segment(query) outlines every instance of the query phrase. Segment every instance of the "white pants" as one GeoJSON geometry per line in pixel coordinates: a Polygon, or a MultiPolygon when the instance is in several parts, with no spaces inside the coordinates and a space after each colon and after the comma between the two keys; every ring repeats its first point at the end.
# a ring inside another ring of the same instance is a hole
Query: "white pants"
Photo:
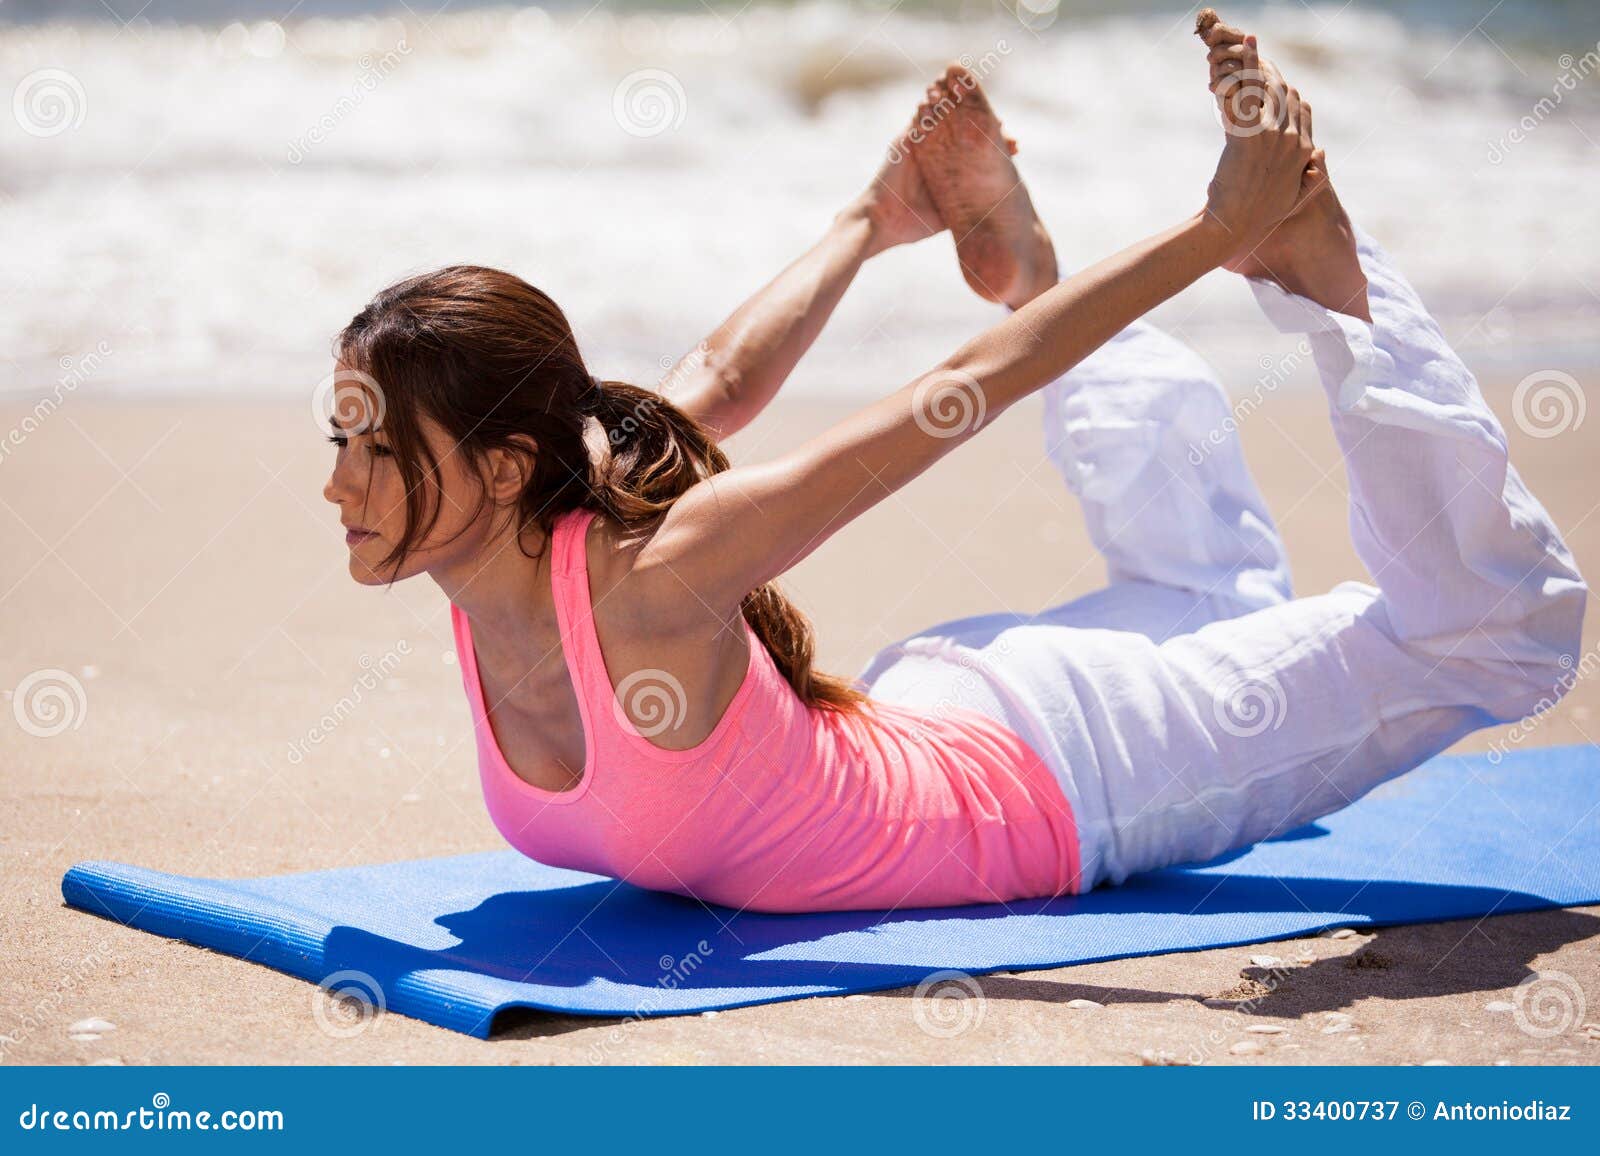
{"type": "Polygon", "coordinates": [[[976,710],[1013,728],[1051,764],[1078,819],[1085,889],[1145,870],[1208,859],[1335,811],[1478,728],[1523,717],[1563,692],[1563,677],[1577,656],[1586,588],[1558,531],[1508,463],[1505,435],[1468,372],[1408,285],[1370,238],[1357,231],[1374,324],[1337,314],[1261,280],[1250,282],[1269,319],[1282,331],[1303,333],[1326,390],[1350,485],[1350,533],[1374,583],[1346,582],[1323,595],[1293,599],[1281,541],[1241,455],[1227,396],[1200,357],[1146,323],[1138,321],[1045,391],[1045,449],[1079,499],[1111,580],[1106,590],[1036,614],[990,613],[937,626],[884,649],[859,676],[873,697],[933,711],[950,706],[976,710]]]}

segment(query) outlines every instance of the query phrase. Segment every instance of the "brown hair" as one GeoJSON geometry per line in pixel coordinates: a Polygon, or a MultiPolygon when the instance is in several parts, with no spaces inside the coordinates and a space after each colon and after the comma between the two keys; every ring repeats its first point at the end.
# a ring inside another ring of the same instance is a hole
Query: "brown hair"
{"type": "MultiPolygon", "coordinates": [[[[478,266],[452,266],[397,282],[379,293],[347,325],[334,342],[338,359],[376,384],[382,424],[406,489],[406,531],[383,565],[398,566],[435,525],[439,512],[438,464],[422,435],[417,415],[425,414],[444,429],[470,464],[480,464],[490,449],[504,449],[522,457],[526,483],[512,510],[519,533],[537,523],[548,541],[557,517],[574,509],[597,509],[633,533],[646,537],[680,495],[709,475],[729,469],[728,460],[707,429],[659,393],[619,381],[598,382],[587,370],[565,315],[550,297],[513,274],[478,266]],[[595,417],[606,434],[610,454],[594,462],[584,436],[586,415],[595,417]],[[518,435],[531,439],[538,451],[530,454],[518,435]]],[[[742,614],[771,654],[777,667],[806,705],[853,713],[868,700],[852,681],[813,670],[814,636],[808,619],[770,581],[751,592],[742,601],[742,614]]],[[[485,490],[474,518],[489,499],[485,490]]]]}

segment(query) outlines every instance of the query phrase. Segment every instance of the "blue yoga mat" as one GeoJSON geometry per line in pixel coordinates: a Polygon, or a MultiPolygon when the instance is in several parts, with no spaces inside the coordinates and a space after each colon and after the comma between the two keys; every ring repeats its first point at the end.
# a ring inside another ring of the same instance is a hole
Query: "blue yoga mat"
{"type": "Polygon", "coordinates": [[[477,1036],[489,1036],[497,1013],[515,1007],[620,1017],[674,1014],[913,985],[937,971],[1017,970],[1298,937],[1330,927],[1428,922],[1600,902],[1600,749],[1570,746],[1515,753],[1496,765],[1487,756],[1443,757],[1383,786],[1347,809],[1273,841],[1197,866],[1152,872],[1082,896],[967,907],[798,915],[741,913],[583,873],[549,867],[504,851],[240,880],[192,878],[100,861],[75,865],[63,878],[63,897],[74,907],[367,996],[391,1010],[477,1036]]]}

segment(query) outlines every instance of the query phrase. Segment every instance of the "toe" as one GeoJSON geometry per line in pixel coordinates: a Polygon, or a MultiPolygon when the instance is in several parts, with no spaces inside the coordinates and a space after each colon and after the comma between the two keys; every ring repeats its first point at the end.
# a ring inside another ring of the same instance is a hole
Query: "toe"
{"type": "Polygon", "coordinates": [[[1222,22],[1211,9],[1205,9],[1197,21],[1196,32],[1207,45],[1214,48],[1223,45],[1230,45],[1242,43],[1245,34],[1239,29],[1222,22]]]}
{"type": "Polygon", "coordinates": [[[1242,44],[1246,34],[1242,30],[1231,26],[1218,24],[1206,38],[1206,43],[1211,46],[1242,44]]]}
{"type": "Polygon", "coordinates": [[[973,108],[988,110],[988,102],[976,76],[963,65],[953,64],[948,73],[951,90],[957,94],[957,98],[971,103],[973,108]]]}

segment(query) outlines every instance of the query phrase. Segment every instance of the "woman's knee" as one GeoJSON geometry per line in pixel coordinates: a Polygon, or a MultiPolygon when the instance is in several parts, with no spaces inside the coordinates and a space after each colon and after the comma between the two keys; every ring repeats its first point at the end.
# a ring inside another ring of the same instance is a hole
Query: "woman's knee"
{"type": "Polygon", "coordinates": [[[1498,724],[1541,715],[1553,708],[1579,681],[1600,674],[1600,653],[1582,651],[1581,630],[1587,590],[1580,579],[1546,592],[1511,633],[1498,627],[1490,653],[1454,660],[1472,668],[1472,677],[1484,688],[1478,704],[1498,724]]]}
{"type": "Polygon", "coordinates": [[[1553,692],[1558,699],[1566,694],[1581,676],[1600,672],[1600,654],[1584,653],[1582,646],[1582,627],[1588,595],[1587,585],[1574,570],[1570,578],[1548,578],[1540,599],[1524,621],[1522,633],[1528,647],[1536,656],[1535,661],[1525,664],[1529,693],[1542,695],[1553,692]]]}

